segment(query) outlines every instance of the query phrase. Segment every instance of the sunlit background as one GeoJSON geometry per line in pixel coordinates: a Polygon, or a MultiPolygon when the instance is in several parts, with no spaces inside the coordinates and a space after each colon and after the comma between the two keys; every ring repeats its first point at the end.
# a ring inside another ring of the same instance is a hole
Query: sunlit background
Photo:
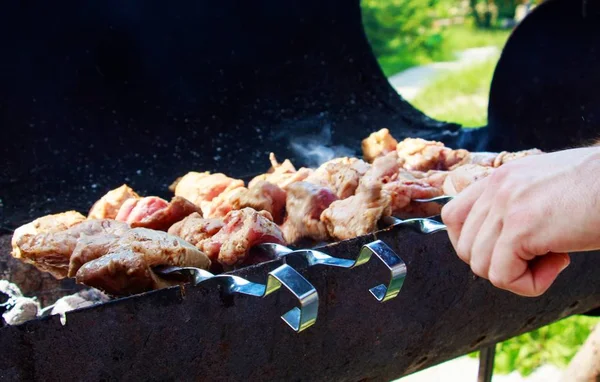
{"type": "MultiPolygon", "coordinates": [[[[515,27],[540,1],[494,0],[469,0],[465,1],[449,0],[362,0],[363,23],[374,53],[390,82],[399,93],[416,107],[434,118],[473,127],[485,126],[487,120],[487,106],[491,79],[502,48],[515,27]]],[[[518,373],[522,376],[528,376],[541,366],[548,365],[558,368],[565,368],[599,319],[578,316],[565,319],[548,326],[512,339],[498,345],[495,363],[495,374],[518,373]]]]}

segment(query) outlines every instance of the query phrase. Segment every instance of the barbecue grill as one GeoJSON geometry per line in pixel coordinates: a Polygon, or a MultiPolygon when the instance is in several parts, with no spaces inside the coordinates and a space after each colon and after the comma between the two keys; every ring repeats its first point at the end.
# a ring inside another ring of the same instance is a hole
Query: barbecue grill
{"type": "MultiPolygon", "coordinates": [[[[488,126],[474,131],[431,119],[398,96],[383,77],[363,32],[358,1],[246,2],[185,2],[167,6],[156,1],[111,2],[9,2],[0,16],[3,59],[0,64],[0,122],[3,134],[0,198],[1,250],[0,270],[4,277],[47,304],[80,288],[70,280],[57,281],[9,257],[12,229],[41,215],[72,209],[84,211],[108,189],[125,182],[143,194],[167,196],[167,187],[177,175],[194,169],[218,170],[244,179],[265,170],[270,150],[303,166],[314,159],[291,141],[306,145],[317,137],[324,145],[359,148],[361,139],[377,128],[386,127],[398,138],[409,136],[440,140],[450,146],[476,150],[560,149],[595,138],[600,99],[593,85],[600,83],[597,70],[600,33],[597,5],[566,0],[548,0],[527,17],[510,37],[492,81],[488,126]]],[[[320,253],[286,256],[235,271],[228,277],[199,276],[198,283],[150,292],[70,312],[64,317],[50,316],[0,330],[0,377],[7,380],[226,380],[387,380],[400,377],[572,315],[584,313],[600,305],[598,253],[574,254],[571,265],[542,298],[524,299],[492,287],[487,281],[476,278],[454,253],[444,231],[431,233],[400,223],[373,234],[319,248],[320,253]]]]}

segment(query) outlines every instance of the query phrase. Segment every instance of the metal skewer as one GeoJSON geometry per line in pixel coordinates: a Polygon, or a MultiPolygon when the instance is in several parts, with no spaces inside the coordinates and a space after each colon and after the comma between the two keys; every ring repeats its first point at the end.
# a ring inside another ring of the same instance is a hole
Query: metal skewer
{"type": "Polygon", "coordinates": [[[296,332],[300,332],[315,324],[318,313],[318,295],[316,289],[301,275],[286,263],[268,273],[267,284],[254,283],[238,276],[225,274],[221,275],[215,275],[203,269],[192,267],[163,266],[154,268],[155,273],[162,277],[175,274],[181,274],[190,278],[195,286],[207,280],[214,280],[224,287],[225,293],[232,294],[236,293],[258,297],[265,297],[278,290],[283,286],[287,289],[298,299],[300,307],[295,307],[280,317],[296,332]]]}
{"type": "Polygon", "coordinates": [[[323,265],[351,269],[367,263],[374,254],[390,271],[390,280],[387,286],[383,284],[377,286],[370,289],[371,294],[380,302],[385,302],[397,296],[402,286],[407,274],[406,264],[394,251],[381,240],[377,240],[362,247],[356,260],[344,259],[331,256],[318,250],[308,249],[293,250],[285,246],[278,244],[262,244],[257,247],[276,258],[280,258],[287,261],[293,258],[298,258],[303,259],[308,266],[323,265]]]}

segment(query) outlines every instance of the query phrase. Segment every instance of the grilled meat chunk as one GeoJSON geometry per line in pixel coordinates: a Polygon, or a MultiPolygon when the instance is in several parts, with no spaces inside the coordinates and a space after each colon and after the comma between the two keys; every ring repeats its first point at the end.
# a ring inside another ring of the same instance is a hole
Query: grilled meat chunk
{"type": "Polygon", "coordinates": [[[205,201],[201,203],[201,207],[202,211],[204,217],[208,218],[223,219],[228,213],[234,209],[232,202],[232,198],[236,196],[238,193],[243,192],[246,188],[239,187],[241,188],[237,188],[225,191],[211,201],[205,201]]]}
{"type": "Polygon", "coordinates": [[[111,191],[106,194],[93,205],[88,214],[88,219],[115,219],[121,207],[127,200],[134,199],[139,199],[140,197],[135,191],[125,184],[111,191]]]}
{"type": "Polygon", "coordinates": [[[395,151],[398,143],[396,139],[392,136],[387,128],[385,128],[370,134],[367,138],[362,141],[362,150],[364,159],[368,162],[371,163],[378,157],[385,155],[390,152],[395,151]]]}
{"type": "Polygon", "coordinates": [[[229,199],[232,209],[238,210],[248,207],[252,208],[258,211],[268,211],[272,216],[275,223],[281,224],[285,213],[286,199],[286,192],[274,184],[264,181],[258,181],[247,188],[239,188],[240,191],[233,193],[229,199]]]}
{"type": "Polygon", "coordinates": [[[111,235],[120,236],[129,230],[129,226],[125,223],[107,219],[101,219],[99,220],[86,220],[78,223],[65,230],[57,232],[44,232],[33,235],[22,236],[17,242],[18,251],[16,253],[21,260],[32,264],[39,269],[50,273],[54,276],[59,279],[67,277],[71,256],[81,238],[88,239],[92,237],[104,235],[111,235]]]}
{"type": "Polygon", "coordinates": [[[96,259],[108,253],[113,245],[119,240],[120,235],[110,234],[101,234],[103,235],[83,236],[78,239],[70,258],[67,277],[74,277],[81,266],[88,262],[96,259]]]}
{"type": "Polygon", "coordinates": [[[269,158],[272,166],[269,171],[254,178],[250,181],[248,187],[250,188],[260,181],[266,181],[276,185],[284,190],[291,184],[296,182],[305,180],[312,172],[312,170],[304,167],[297,170],[288,158],[283,163],[279,163],[275,157],[274,153],[270,153],[269,158]]]}
{"type": "Polygon", "coordinates": [[[205,240],[215,235],[225,225],[220,219],[206,219],[197,213],[193,213],[181,221],[173,225],[168,231],[169,234],[177,236],[201,249],[202,247],[201,243],[205,240]]]}
{"type": "Polygon", "coordinates": [[[208,218],[215,218],[222,219],[231,211],[249,207],[259,211],[264,210],[269,212],[273,217],[276,223],[282,223],[285,212],[285,207],[286,193],[279,187],[269,182],[261,180],[257,180],[247,188],[243,187],[237,188],[224,192],[209,202],[203,202],[202,207],[203,215],[208,218]]]}
{"type": "Polygon", "coordinates": [[[441,211],[441,207],[434,203],[417,203],[411,202],[415,199],[427,199],[442,195],[442,191],[441,187],[434,187],[423,181],[411,181],[402,179],[383,185],[383,191],[391,197],[391,213],[395,216],[402,218],[429,216],[438,215],[441,211]]]}
{"type": "Polygon", "coordinates": [[[253,246],[263,243],[271,243],[286,244],[280,229],[272,220],[272,216],[266,211],[262,211],[258,212],[251,208],[242,208],[244,209],[231,211],[224,219],[224,227],[216,234],[203,242],[202,248],[212,261],[216,261],[225,266],[231,266],[242,263],[246,260],[250,250],[253,246]]]}
{"type": "Polygon", "coordinates": [[[175,183],[175,195],[186,199],[198,206],[201,206],[201,203],[207,201],[209,202],[225,191],[244,186],[244,182],[241,180],[230,178],[221,173],[210,174],[209,172],[200,173],[196,172],[189,172],[175,183]]]}
{"type": "Polygon", "coordinates": [[[397,144],[397,152],[400,159],[403,163],[404,168],[410,170],[426,171],[431,170],[447,170],[459,163],[470,153],[466,150],[461,149],[455,150],[445,147],[443,143],[434,141],[428,141],[418,138],[408,138],[397,144]]]}
{"type": "Polygon", "coordinates": [[[478,165],[496,168],[510,161],[532,155],[537,155],[543,153],[543,152],[537,149],[532,149],[515,152],[506,152],[506,151],[498,153],[488,152],[471,152],[460,162],[449,169],[453,170],[465,165],[478,165]]]}
{"type": "Polygon", "coordinates": [[[379,157],[374,160],[371,167],[369,169],[364,175],[362,180],[363,184],[367,183],[380,182],[384,184],[388,183],[397,179],[401,172],[400,163],[396,152],[392,152],[379,157]]]}
{"type": "Polygon", "coordinates": [[[170,203],[161,198],[152,196],[139,199],[129,199],[123,204],[116,217],[116,220],[126,222],[134,228],[139,227],[165,231],[172,225],[194,212],[201,212],[200,208],[184,198],[176,196],[172,198],[170,203]]]}
{"type": "Polygon", "coordinates": [[[376,230],[378,221],[384,216],[390,215],[391,211],[390,205],[391,199],[389,195],[383,191],[383,186],[381,182],[362,182],[355,195],[342,200],[334,201],[321,215],[321,220],[325,223],[331,237],[340,240],[350,239],[358,236],[365,235],[376,230]]]}
{"type": "Polygon", "coordinates": [[[152,267],[163,265],[186,266],[208,269],[210,262],[207,256],[194,246],[177,237],[164,232],[141,228],[135,228],[130,230],[115,243],[111,247],[107,254],[84,264],[76,273],[76,282],[84,284],[99,289],[113,295],[123,295],[139,293],[168,286],[174,284],[160,278],[152,271],[152,267]]]}
{"type": "Polygon", "coordinates": [[[457,168],[449,172],[443,185],[443,193],[446,195],[456,195],[473,183],[488,176],[493,172],[494,168],[475,164],[468,164],[457,168]]]}
{"type": "Polygon", "coordinates": [[[338,199],[336,195],[328,188],[319,186],[306,182],[298,182],[289,186],[287,190],[287,200],[286,205],[287,217],[282,227],[283,236],[288,243],[294,243],[301,239],[306,238],[316,241],[325,241],[329,239],[329,235],[325,223],[320,220],[320,216],[325,209],[329,207],[331,203],[338,199]]]}
{"type": "Polygon", "coordinates": [[[306,182],[312,183],[323,187],[327,187],[335,193],[338,198],[344,199],[354,194],[358,186],[360,179],[370,168],[369,164],[359,159],[353,158],[343,157],[334,159],[324,163],[306,178],[306,182]]]}
{"type": "Polygon", "coordinates": [[[39,234],[45,233],[49,234],[66,230],[72,226],[86,220],[85,216],[75,211],[66,211],[68,212],[48,215],[38,218],[31,222],[20,227],[15,230],[11,240],[12,250],[12,256],[16,258],[20,258],[22,257],[19,244],[27,241],[27,238],[39,234]]]}

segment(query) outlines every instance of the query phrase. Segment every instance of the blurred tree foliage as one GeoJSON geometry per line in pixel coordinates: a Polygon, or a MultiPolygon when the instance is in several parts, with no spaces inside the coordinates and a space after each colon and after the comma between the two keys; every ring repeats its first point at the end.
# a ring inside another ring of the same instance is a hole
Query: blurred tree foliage
{"type": "Polygon", "coordinates": [[[436,16],[436,10],[442,2],[448,5],[453,2],[449,0],[362,0],[363,23],[374,52],[377,57],[402,54],[406,55],[417,54],[433,55],[440,47],[442,43],[442,34],[438,28],[433,28],[433,22],[436,16]]]}

